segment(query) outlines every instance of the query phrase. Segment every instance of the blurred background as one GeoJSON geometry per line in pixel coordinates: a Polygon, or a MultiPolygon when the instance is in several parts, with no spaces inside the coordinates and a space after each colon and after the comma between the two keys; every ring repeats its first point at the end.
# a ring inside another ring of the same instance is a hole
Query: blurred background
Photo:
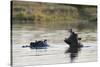
{"type": "Polygon", "coordinates": [[[52,29],[50,30],[57,29],[64,29],[73,28],[78,30],[79,31],[87,31],[85,30],[92,31],[96,31],[97,29],[97,6],[89,5],[79,5],[67,4],[53,3],[49,3],[35,2],[31,2],[17,1],[13,1],[12,6],[12,22],[13,20],[12,24],[17,24],[15,25],[20,24],[29,24],[33,25],[34,29],[38,29],[37,27],[48,29],[52,29]]]}

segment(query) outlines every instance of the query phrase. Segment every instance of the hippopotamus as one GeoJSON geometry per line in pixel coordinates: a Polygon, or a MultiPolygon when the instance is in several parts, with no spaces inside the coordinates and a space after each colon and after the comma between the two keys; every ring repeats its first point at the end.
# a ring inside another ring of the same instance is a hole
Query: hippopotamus
{"type": "Polygon", "coordinates": [[[23,48],[26,47],[30,47],[32,49],[46,49],[49,45],[48,46],[46,38],[43,42],[42,40],[38,41],[37,40],[34,42],[30,42],[30,45],[29,46],[25,45],[27,46],[22,46],[23,48]]]}

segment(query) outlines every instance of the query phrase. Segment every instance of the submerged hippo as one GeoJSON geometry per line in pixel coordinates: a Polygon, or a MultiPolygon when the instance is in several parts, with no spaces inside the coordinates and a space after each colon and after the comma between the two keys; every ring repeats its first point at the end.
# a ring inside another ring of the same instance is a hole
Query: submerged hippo
{"type": "Polygon", "coordinates": [[[23,48],[26,47],[30,47],[32,49],[45,49],[50,45],[47,44],[47,40],[42,41],[38,41],[36,40],[35,42],[31,42],[29,46],[28,45],[24,46],[22,46],[23,48]]]}
{"type": "Polygon", "coordinates": [[[30,44],[30,48],[33,48],[40,49],[46,48],[50,45],[47,44],[47,40],[43,40],[45,41],[39,41],[31,42],[30,44]]]}

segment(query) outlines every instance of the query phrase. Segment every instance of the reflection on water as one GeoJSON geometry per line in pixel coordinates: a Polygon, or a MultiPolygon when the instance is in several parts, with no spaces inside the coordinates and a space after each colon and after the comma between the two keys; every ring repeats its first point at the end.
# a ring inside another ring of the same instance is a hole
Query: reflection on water
{"type": "MultiPolygon", "coordinates": [[[[76,62],[83,62],[96,61],[97,59],[97,43],[95,41],[87,42],[83,42],[83,45],[86,46],[92,46],[90,47],[85,47],[81,48],[81,52],[80,49],[75,49],[77,48],[72,49],[68,48],[68,45],[63,41],[66,36],[67,38],[67,31],[65,30],[55,30],[51,31],[43,30],[38,29],[40,30],[34,29],[35,28],[31,25],[15,25],[17,26],[13,26],[12,36],[13,42],[13,65],[16,66],[25,66],[30,65],[28,66],[34,65],[51,64],[65,63],[76,62]],[[35,49],[26,48],[22,48],[23,45],[28,45],[31,43],[29,42],[34,42],[36,40],[43,40],[41,39],[46,39],[48,40],[48,44],[51,46],[49,47],[48,48],[46,52],[44,49],[40,49],[36,51],[35,49]],[[70,52],[71,53],[66,53],[66,54],[64,53],[66,50],[70,52]],[[75,52],[72,50],[76,50],[75,52]]],[[[88,33],[88,35],[91,34],[94,36],[95,33],[88,33]]],[[[80,35],[83,35],[84,36],[81,32],[80,35]]],[[[87,34],[86,32],[85,36],[87,34]]],[[[84,37],[83,39],[85,39],[84,37]]]]}
{"type": "Polygon", "coordinates": [[[79,51],[81,51],[81,48],[76,48],[78,47],[74,48],[70,48],[70,46],[66,51],[65,53],[70,53],[70,61],[71,63],[74,62],[74,59],[79,56],[78,55],[79,51]]]}

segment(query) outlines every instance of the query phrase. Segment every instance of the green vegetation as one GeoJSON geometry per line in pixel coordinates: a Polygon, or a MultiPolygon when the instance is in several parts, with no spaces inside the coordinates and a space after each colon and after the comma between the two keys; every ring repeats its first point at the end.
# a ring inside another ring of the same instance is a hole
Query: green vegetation
{"type": "Polygon", "coordinates": [[[15,1],[13,1],[12,4],[12,18],[13,24],[17,24],[15,23],[21,24],[26,23],[31,24],[38,25],[42,27],[60,29],[75,28],[79,30],[89,29],[96,30],[97,26],[97,8],[96,6],[82,5],[72,5],[68,4],[70,5],[65,4],[49,3],[32,2],[31,2],[15,1]]]}

